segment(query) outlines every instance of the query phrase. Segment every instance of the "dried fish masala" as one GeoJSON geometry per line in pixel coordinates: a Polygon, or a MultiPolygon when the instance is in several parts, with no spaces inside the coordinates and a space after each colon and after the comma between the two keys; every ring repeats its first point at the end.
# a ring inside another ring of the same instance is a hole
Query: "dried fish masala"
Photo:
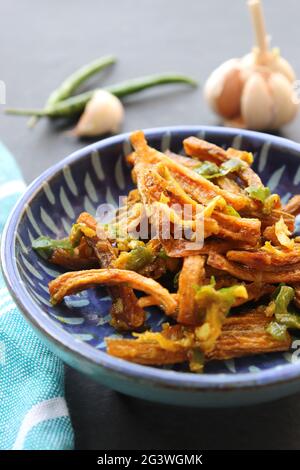
{"type": "Polygon", "coordinates": [[[132,338],[106,339],[107,353],[118,358],[145,365],[159,366],[186,363],[192,373],[204,372],[206,362],[288,350],[291,346],[291,331],[300,329],[300,239],[294,235],[295,218],[300,212],[300,195],[295,195],[283,206],[279,195],[271,193],[252,168],[253,156],[248,150],[226,149],[192,136],[185,139],[183,145],[186,155],[178,155],[171,151],[161,152],[149,145],[142,130],[131,134],[132,154],[124,156],[131,169],[135,188],[128,193],[122,206],[112,213],[109,221],[96,220],[91,214],[84,212],[75,220],[68,237],[56,241],[44,235],[33,241],[32,246],[39,256],[64,268],[66,272],[49,282],[49,295],[53,305],[61,303],[68,296],[86,289],[104,286],[112,300],[110,314],[112,327],[119,332],[131,332],[132,338]],[[166,318],[159,331],[152,331],[147,324],[146,308],[156,306],[166,318]]]}

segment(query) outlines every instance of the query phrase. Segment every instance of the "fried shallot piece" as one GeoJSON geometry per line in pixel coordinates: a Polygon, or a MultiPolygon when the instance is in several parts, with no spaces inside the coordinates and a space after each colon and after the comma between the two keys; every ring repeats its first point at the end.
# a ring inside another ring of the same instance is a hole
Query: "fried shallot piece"
{"type": "MultiPolygon", "coordinates": [[[[145,321],[145,312],[138,304],[138,300],[131,287],[123,285],[118,286],[108,286],[108,292],[112,299],[111,314],[111,323],[117,330],[129,330],[141,328],[145,321]]],[[[104,231],[97,227],[97,222],[89,213],[81,213],[77,221],[77,223],[89,228],[92,232],[89,231],[85,233],[85,238],[97,258],[101,268],[109,268],[116,259],[116,255],[110,242],[106,237],[104,231]]]]}
{"type": "Polygon", "coordinates": [[[199,308],[195,296],[195,286],[200,286],[205,279],[205,256],[195,255],[197,256],[189,256],[184,258],[182,269],[179,276],[179,288],[178,292],[179,300],[179,309],[177,319],[179,323],[187,325],[196,325],[201,323],[204,319],[200,317],[199,308]]]}
{"type": "Polygon", "coordinates": [[[65,273],[60,276],[49,283],[49,289],[52,303],[56,304],[61,302],[65,296],[71,295],[86,289],[102,285],[116,285],[125,284],[130,287],[144,292],[152,296],[157,300],[157,304],[161,306],[167,315],[172,315],[176,309],[177,305],[176,301],[171,295],[168,290],[163,287],[157,282],[152,279],[143,276],[133,271],[117,269],[93,269],[91,270],[65,273]]]}
{"type": "MultiPolygon", "coordinates": [[[[197,343],[193,328],[179,325],[165,327],[160,333],[146,333],[138,335],[138,339],[114,339],[106,338],[107,349],[107,353],[116,357],[140,364],[155,365],[173,364],[185,362],[190,360],[197,343]]],[[[222,328],[222,332],[212,350],[205,353],[205,360],[225,360],[237,357],[289,350],[291,343],[291,338],[289,335],[282,341],[276,340],[266,331],[266,327],[270,321],[259,309],[247,313],[229,317],[225,321],[222,328]]]]}

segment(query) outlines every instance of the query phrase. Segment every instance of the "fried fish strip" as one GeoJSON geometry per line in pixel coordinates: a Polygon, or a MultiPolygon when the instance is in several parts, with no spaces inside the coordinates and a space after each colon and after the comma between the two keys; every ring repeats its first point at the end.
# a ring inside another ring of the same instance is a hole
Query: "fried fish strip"
{"type": "Polygon", "coordinates": [[[176,239],[164,240],[163,245],[167,255],[171,257],[178,258],[200,254],[207,255],[212,251],[219,253],[227,253],[227,251],[237,248],[244,250],[253,249],[253,246],[247,243],[243,242],[208,238],[203,245],[197,247],[194,243],[184,239],[176,239]]]}
{"type": "MultiPolygon", "coordinates": [[[[230,317],[225,320],[222,328],[222,332],[213,349],[205,354],[205,361],[216,360],[225,360],[238,357],[289,350],[291,343],[291,339],[289,335],[285,340],[281,341],[276,340],[266,332],[266,327],[270,321],[262,312],[256,311],[252,311],[248,313],[230,317]]],[[[179,342],[184,339],[184,334],[187,330],[190,334],[192,329],[183,328],[179,325],[175,325],[161,331],[161,333],[155,334],[168,340],[173,339],[173,346],[171,349],[168,342],[164,343],[161,339],[152,334],[150,339],[146,341],[127,339],[112,339],[106,338],[107,350],[108,354],[133,362],[141,364],[154,365],[172,364],[185,362],[189,360],[191,355],[193,346],[192,341],[187,342],[187,346],[179,342]]]]}
{"type": "Polygon", "coordinates": [[[283,266],[295,264],[300,262],[300,246],[299,249],[289,250],[289,251],[276,248],[271,252],[267,252],[262,250],[254,251],[245,251],[231,250],[227,252],[226,256],[229,261],[237,262],[250,267],[254,269],[261,269],[266,270],[271,268],[271,271],[274,266],[283,266]]]}
{"type": "Polygon", "coordinates": [[[132,362],[144,365],[168,365],[186,362],[188,358],[188,352],[186,349],[180,348],[176,351],[164,350],[159,344],[154,341],[147,343],[143,342],[143,343],[130,339],[111,339],[107,338],[106,341],[108,354],[132,362]]]}
{"type": "Polygon", "coordinates": [[[215,180],[219,187],[226,191],[230,191],[234,193],[242,195],[243,194],[243,189],[235,180],[230,177],[226,177],[222,176],[224,177],[219,177],[215,180]]]}
{"type": "MultiPolygon", "coordinates": [[[[174,207],[182,208],[184,211],[184,207],[187,203],[191,209],[190,217],[192,217],[195,210],[198,212],[202,212],[202,206],[187,196],[183,190],[179,190],[173,183],[171,188],[167,181],[158,174],[154,168],[143,163],[138,163],[136,167],[137,185],[145,207],[146,213],[154,218],[159,229],[162,224],[162,219],[166,219],[175,224],[185,226],[190,222],[191,230],[195,224],[194,220],[188,221],[183,219],[175,212],[174,207]],[[163,196],[167,202],[163,203],[160,202],[163,196]]],[[[204,231],[206,237],[218,232],[218,223],[210,217],[204,216],[204,231]]],[[[161,239],[166,237],[162,236],[161,230],[159,230],[159,235],[161,239]]]]}
{"type": "Polygon", "coordinates": [[[198,158],[200,160],[206,160],[218,164],[224,163],[228,158],[225,150],[218,146],[209,142],[199,139],[195,137],[191,136],[191,137],[186,138],[183,142],[185,153],[189,156],[194,158],[198,158]]]}
{"type": "Polygon", "coordinates": [[[49,283],[49,290],[51,297],[51,301],[55,304],[60,303],[64,297],[98,285],[114,285],[125,284],[133,289],[139,290],[153,296],[162,307],[167,314],[172,315],[177,307],[177,302],[171,295],[168,290],[164,288],[157,282],[152,279],[144,277],[134,271],[115,269],[94,269],[85,271],[71,272],[63,274],[49,283]]]}
{"type": "Polygon", "coordinates": [[[259,177],[248,165],[251,161],[251,159],[248,152],[246,152],[230,148],[226,151],[222,148],[210,143],[195,137],[190,137],[184,140],[184,148],[187,155],[202,160],[208,160],[219,165],[232,158],[238,158],[246,163],[243,167],[239,169],[238,174],[243,181],[249,186],[263,186],[261,179],[259,177]]]}
{"type": "Polygon", "coordinates": [[[225,360],[239,357],[273,352],[284,351],[288,350],[291,345],[291,337],[288,335],[286,339],[282,341],[278,341],[266,332],[266,327],[270,321],[265,315],[254,311],[249,313],[228,317],[223,325],[221,336],[218,339],[212,351],[207,353],[206,360],[225,360]]]}
{"type": "Polygon", "coordinates": [[[258,243],[260,237],[261,229],[261,224],[259,219],[253,218],[241,218],[233,216],[228,215],[218,211],[215,211],[213,215],[214,219],[218,222],[219,226],[219,231],[218,236],[222,238],[229,238],[229,239],[255,245],[258,243]]]}
{"type": "Polygon", "coordinates": [[[144,135],[142,131],[137,131],[132,133],[130,139],[138,157],[135,167],[135,170],[140,161],[150,164],[161,162],[167,167],[178,182],[186,192],[198,202],[201,203],[208,204],[215,196],[221,196],[237,210],[241,209],[249,203],[249,198],[225,191],[192,170],[182,165],[170,158],[166,155],[148,146],[144,135]]]}
{"type": "Polygon", "coordinates": [[[200,318],[199,308],[195,296],[195,286],[200,286],[205,279],[205,256],[195,255],[197,256],[189,256],[184,258],[183,265],[179,278],[179,287],[178,291],[179,301],[179,309],[177,319],[179,323],[187,325],[195,325],[199,324],[204,320],[200,318]]]}
{"type": "Polygon", "coordinates": [[[74,249],[74,253],[70,253],[64,249],[58,248],[54,250],[49,260],[52,263],[61,266],[66,269],[71,270],[77,270],[94,268],[98,266],[98,261],[91,248],[89,247],[84,238],[80,242],[79,246],[74,249]]]}
{"type": "MultiPolygon", "coordinates": [[[[138,305],[142,308],[144,308],[158,305],[158,300],[152,296],[145,296],[138,299],[138,305]]],[[[178,304],[178,294],[171,294],[171,295],[175,300],[178,304]]],[[[176,313],[175,311],[174,313],[176,313]]]]}
{"type": "MultiPolygon", "coordinates": [[[[183,206],[188,203],[194,208],[200,212],[202,206],[193,201],[185,194],[190,192],[190,188],[184,188],[181,192],[173,187],[172,191],[173,197],[170,196],[170,188],[167,181],[157,174],[154,168],[143,163],[137,163],[136,168],[136,172],[138,188],[146,207],[152,207],[154,203],[160,201],[163,193],[168,200],[168,204],[173,205],[177,204],[183,206]]],[[[260,236],[260,223],[259,219],[241,218],[227,215],[215,209],[210,217],[218,223],[218,231],[216,231],[216,224],[213,224],[209,217],[204,217],[205,238],[216,233],[222,238],[228,238],[237,241],[241,241],[256,244],[260,236]]]]}
{"type": "Polygon", "coordinates": [[[289,267],[285,270],[282,268],[275,268],[269,271],[257,270],[252,269],[227,260],[223,255],[215,253],[211,253],[208,257],[207,263],[214,268],[220,270],[225,271],[237,278],[246,281],[274,284],[279,283],[295,283],[300,282],[300,264],[295,264],[293,271],[290,271],[289,267]]]}
{"type": "Polygon", "coordinates": [[[268,227],[273,226],[280,220],[281,216],[290,231],[293,232],[295,228],[295,216],[283,210],[279,209],[275,209],[268,215],[266,215],[258,213],[251,213],[251,216],[255,217],[260,218],[262,230],[264,230],[268,227]]]}
{"type": "MultiPolygon", "coordinates": [[[[143,309],[138,304],[136,295],[134,293],[132,288],[124,285],[112,286],[108,287],[108,292],[112,299],[112,304],[110,313],[112,318],[111,323],[117,330],[126,330],[137,329],[143,325],[146,317],[143,309]]],[[[89,213],[81,213],[77,221],[77,223],[87,227],[96,235],[92,236],[85,235],[87,241],[94,251],[101,268],[109,268],[116,259],[116,255],[110,242],[106,237],[104,231],[100,229],[100,225],[97,229],[97,222],[89,213]]]]}
{"type": "Polygon", "coordinates": [[[284,207],[283,209],[288,213],[294,216],[296,216],[300,214],[300,195],[296,195],[292,197],[284,207]]]}

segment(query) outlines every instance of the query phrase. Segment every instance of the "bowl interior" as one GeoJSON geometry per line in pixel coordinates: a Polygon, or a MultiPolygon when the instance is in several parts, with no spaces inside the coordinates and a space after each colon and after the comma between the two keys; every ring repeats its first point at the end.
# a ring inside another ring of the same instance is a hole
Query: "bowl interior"
{"type": "MultiPolygon", "coordinates": [[[[61,305],[54,307],[49,303],[48,283],[62,272],[59,268],[44,261],[31,248],[31,242],[41,234],[56,238],[65,237],[68,233],[72,223],[83,210],[94,214],[99,204],[105,203],[114,204],[133,187],[129,170],[123,158],[130,150],[128,138],[124,137],[100,143],[92,148],[83,149],[78,157],[68,160],[65,166],[41,184],[24,209],[17,226],[15,246],[15,254],[19,273],[29,296],[39,307],[41,314],[37,321],[42,324],[45,314],[77,340],[79,349],[81,340],[96,349],[105,351],[104,337],[118,336],[109,323],[109,315],[110,299],[103,288],[92,289],[68,297],[61,305]]],[[[182,153],[182,140],[189,135],[197,135],[224,147],[234,147],[252,151],[255,157],[254,168],[273,192],[279,193],[285,202],[292,195],[299,192],[300,172],[300,164],[299,153],[295,147],[274,138],[252,133],[239,133],[222,129],[194,129],[182,128],[149,132],[147,136],[150,145],[163,150],[170,148],[172,151],[182,153]]],[[[246,373],[283,366],[293,360],[291,353],[277,353],[222,362],[209,363],[205,373],[246,373]]],[[[157,330],[166,317],[157,309],[152,308],[148,310],[148,324],[157,330]]],[[[185,370],[182,366],[175,370],[185,370]]]]}

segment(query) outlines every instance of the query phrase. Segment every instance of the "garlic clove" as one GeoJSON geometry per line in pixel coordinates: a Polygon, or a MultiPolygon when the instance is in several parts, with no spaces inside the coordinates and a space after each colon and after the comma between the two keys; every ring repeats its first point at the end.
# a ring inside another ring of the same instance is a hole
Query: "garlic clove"
{"type": "Polygon", "coordinates": [[[277,129],[283,125],[291,121],[295,116],[297,112],[299,107],[296,100],[296,96],[294,96],[294,92],[292,83],[281,73],[277,73],[273,72],[270,76],[268,83],[272,94],[273,105],[274,109],[274,119],[272,123],[272,129],[277,129]]]}
{"type": "Polygon", "coordinates": [[[205,85],[204,94],[208,102],[215,112],[228,119],[234,118],[240,114],[240,101],[243,84],[240,67],[240,59],[230,59],[217,68],[209,77],[205,85]]]}
{"type": "Polygon", "coordinates": [[[247,81],[244,87],[241,100],[241,115],[246,127],[251,129],[262,130],[269,129],[272,123],[274,114],[273,107],[273,100],[267,84],[266,80],[261,73],[254,72],[247,81]]]}
{"type": "Polygon", "coordinates": [[[124,109],[120,100],[115,96],[105,90],[97,90],[91,99],[87,104],[83,113],[80,118],[78,123],[73,132],[76,136],[85,137],[94,137],[108,133],[114,133],[118,132],[123,121],[124,115],[124,109]]]}
{"type": "Polygon", "coordinates": [[[296,75],[292,67],[287,60],[280,56],[278,56],[274,61],[271,66],[272,70],[279,72],[285,76],[291,83],[294,83],[296,79],[296,75]]]}

